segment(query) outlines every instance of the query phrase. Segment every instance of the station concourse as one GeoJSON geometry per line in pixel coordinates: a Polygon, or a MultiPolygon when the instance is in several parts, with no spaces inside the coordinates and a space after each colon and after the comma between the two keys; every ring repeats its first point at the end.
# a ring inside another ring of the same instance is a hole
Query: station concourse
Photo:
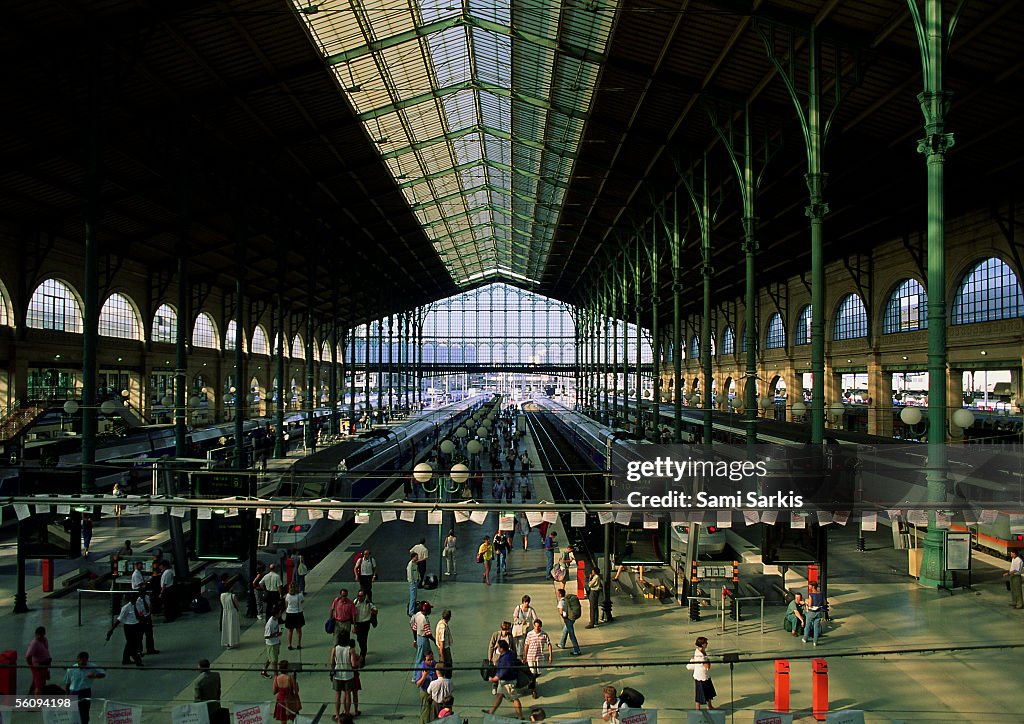
{"type": "MultiPolygon", "coordinates": [[[[468,450],[492,434],[481,416],[441,434],[443,410],[498,404],[518,426],[531,399],[555,400],[572,420],[616,441],[700,444],[723,457],[764,442],[823,461],[903,445],[921,476],[899,506],[916,524],[863,530],[862,510],[818,527],[820,558],[777,571],[761,559],[762,528],[736,512],[727,544],[747,576],[764,576],[765,615],[691,621],[680,594],[652,601],[627,569],[610,597],[616,621],[580,632],[582,657],[558,650],[538,701],[552,720],[599,716],[602,685],[636,687],[664,721],[685,721],[693,706],[688,661],[696,636],[708,636],[719,704],[742,722],[773,705],[773,660],[789,659],[796,720],[811,720],[811,659],[827,660],[832,710],[865,710],[865,721],[1021,721],[1013,683],[1022,616],[1003,584],[1024,541],[1020,454],[1024,439],[1024,248],[1020,236],[1022,78],[1020,0],[650,1],[439,2],[46,0],[4,9],[5,109],[0,122],[0,586],[5,648],[21,657],[36,626],[48,627],[56,683],[81,649],[109,671],[96,696],[141,708],[140,722],[168,722],[172,706],[190,701],[194,667],[205,656],[222,676],[224,701],[255,704],[272,696],[260,670],[262,629],[244,617],[241,647],[222,651],[211,571],[251,581],[257,561],[279,555],[286,530],[305,535],[314,521],[276,519],[258,530],[218,507],[206,528],[232,553],[204,564],[191,511],[242,479],[249,498],[336,501],[346,532],[313,549],[307,581],[307,646],[292,652],[311,719],[328,722],[333,712],[322,621],[359,548],[372,547],[380,563],[380,622],[362,681],[361,720],[417,719],[403,580],[408,547],[425,536],[437,565],[437,526],[386,520],[373,507],[367,524],[351,524],[368,489],[386,490],[396,513],[416,462],[432,461],[431,485],[451,484],[456,457],[485,476],[486,521],[460,523],[459,576],[428,592],[434,615],[453,610],[456,712],[476,722],[491,696],[477,673],[487,637],[526,592],[557,639],[559,629],[539,538],[512,554],[509,579],[484,587],[469,543],[497,527],[491,462],[468,450]],[[150,562],[159,553],[183,582],[200,566],[214,611],[155,626],[160,654],[122,670],[116,638],[107,644],[110,555],[129,538],[150,562]],[[832,618],[817,648],[781,631],[782,604],[819,570],[832,618]],[[302,461],[351,443],[352,465],[302,490],[302,461]],[[969,536],[971,589],[949,565],[949,532],[969,536]],[[179,502],[177,514],[147,515],[150,494],[179,502]],[[77,547],[82,517],[95,520],[89,556],[77,547]],[[114,516],[112,494],[136,495],[114,516]],[[361,469],[374,447],[387,463],[361,469]]],[[[537,439],[525,435],[535,501],[559,501],[537,439]]],[[[576,503],[597,531],[599,495],[576,503]]],[[[655,577],[674,583],[678,574],[669,558],[655,577]]],[[[571,539],[568,510],[552,526],[571,539]]],[[[41,713],[14,712],[13,721],[42,721],[41,713]]],[[[28,672],[20,667],[15,690],[26,693],[28,672]]]]}

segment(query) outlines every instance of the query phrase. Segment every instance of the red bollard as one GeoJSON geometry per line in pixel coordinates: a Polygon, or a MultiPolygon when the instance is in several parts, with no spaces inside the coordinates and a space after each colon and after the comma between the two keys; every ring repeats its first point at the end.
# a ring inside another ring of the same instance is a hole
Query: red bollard
{"type": "Polygon", "coordinates": [[[42,580],[43,592],[48,593],[53,591],[54,570],[53,559],[47,558],[42,559],[42,580]]]}
{"type": "Polygon", "coordinates": [[[813,584],[820,584],[820,566],[817,564],[809,564],[807,578],[808,585],[813,584]]]}
{"type": "Polygon", "coordinates": [[[826,660],[821,658],[816,658],[812,660],[812,712],[814,719],[821,721],[825,721],[828,710],[828,666],[826,660]]]}
{"type": "Polygon", "coordinates": [[[774,711],[781,713],[789,713],[790,709],[790,665],[788,660],[774,660],[775,684],[774,711]]]}
{"type": "Polygon", "coordinates": [[[577,596],[581,601],[586,599],[586,565],[584,560],[580,558],[576,559],[577,567],[577,596]]]}

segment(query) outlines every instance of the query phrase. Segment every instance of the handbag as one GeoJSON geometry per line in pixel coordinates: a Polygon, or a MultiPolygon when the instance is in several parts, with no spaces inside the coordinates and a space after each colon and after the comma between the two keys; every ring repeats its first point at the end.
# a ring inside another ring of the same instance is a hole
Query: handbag
{"type": "Polygon", "coordinates": [[[335,630],[336,622],[332,615],[326,621],[324,627],[325,633],[329,634],[333,634],[335,630]]]}
{"type": "Polygon", "coordinates": [[[378,609],[373,609],[371,613],[370,622],[371,626],[375,629],[378,625],[378,609]]]}
{"type": "Polygon", "coordinates": [[[496,668],[492,662],[486,658],[481,661],[480,672],[481,677],[485,682],[495,675],[496,668]]]}
{"type": "Polygon", "coordinates": [[[478,564],[483,562],[483,555],[479,552],[476,557],[476,561],[478,564]]]}
{"type": "Polygon", "coordinates": [[[524,622],[518,622],[513,624],[512,631],[512,637],[520,637],[526,634],[527,630],[527,624],[524,622]]]}

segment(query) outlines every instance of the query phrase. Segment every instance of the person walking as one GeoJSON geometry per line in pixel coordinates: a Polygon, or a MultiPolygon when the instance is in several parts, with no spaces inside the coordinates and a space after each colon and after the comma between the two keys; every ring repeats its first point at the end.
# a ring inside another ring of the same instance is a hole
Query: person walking
{"type": "Polygon", "coordinates": [[[555,555],[558,549],[557,532],[553,530],[545,539],[543,544],[546,558],[545,578],[550,578],[554,565],[555,555]]]}
{"type": "Polygon", "coordinates": [[[289,661],[281,660],[279,664],[278,675],[274,678],[273,689],[275,701],[274,719],[280,722],[286,722],[294,720],[301,709],[301,702],[299,694],[299,687],[295,675],[289,672],[289,661]]]}
{"type": "Polygon", "coordinates": [[[288,649],[293,651],[293,634],[297,631],[297,649],[302,650],[302,630],[305,623],[303,609],[304,595],[299,589],[298,581],[293,580],[285,597],[285,624],[288,634],[288,649]]]}
{"type": "Polygon", "coordinates": [[[240,623],[238,601],[234,593],[228,589],[220,594],[219,600],[222,609],[221,622],[221,646],[230,649],[237,646],[240,641],[240,623]]]}
{"type": "Polygon", "coordinates": [[[179,608],[175,588],[175,579],[173,569],[168,561],[163,561],[159,564],[162,570],[160,578],[160,599],[164,614],[165,622],[168,623],[173,622],[179,615],[179,608]]]}
{"type": "MultiPolygon", "coordinates": [[[[332,721],[340,722],[343,707],[345,716],[351,714],[351,703],[352,695],[355,690],[357,671],[361,665],[360,658],[355,651],[350,638],[345,634],[333,648],[330,655],[329,664],[334,691],[334,703],[335,713],[332,721]]],[[[357,704],[355,715],[360,715],[357,704]]]]}
{"type": "Polygon", "coordinates": [[[140,628],[135,605],[136,594],[129,594],[118,615],[115,619],[112,626],[107,632],[106,639],[110,639],[118,625],[123,625],[124,631],[125,643],[122,655],[122,666],[133,662],[139,667],[143,667],[142,658],[140,654],[141,646],[140,628]]]}
{"type": "Polygon", "coordinates": [[[84,555],[88,557],[93,531],[93,522],[91,516],[87,515],[83,515],[81,523],[81,535],[84,555]]]}
{"type": "Polygon", "coordinates": [[[1009,589],[1011,593],[1011,605],[1016,609],[1020,609],[1024,608],[1024,595],[1022,595],[1022,568],[1024,568],[1024,559],[1022,559],[1018,550],[1011,550],[1011,559],[1009,569],[1004,574],[1009,580],[1009,589]]]}
{"type": "Polygon", "coordinates": [[[34,635],[25,652],[25,660],[30,669],[32,679],[28,694],[42,694],[47,681],[50,677],[49,666],[52,660],[49,650],[45,627],[41,626],[35,629],[34,635]]]}
{"type": "Polygon", "coordinates": [[[294,561],[294,581],[298,583],[299,592],[304,593],[305,587],[305,578],[309,571],[304,558],[297,548],[293,548],[293,552],[292,556],[294,561]]]}
{"type": "Polygon", "coordinates": [[[700,710],[702,705],[707,705],[708,709],[715,709],[712,701],[717,695],[710,673],[711,664],[706,654],[708,639],[702,636],[696,639],[695,644],[696,648],[690,661],[687,665],[687,669],[691,670],[695,684],[695,709],[700,710]]]}
{"type": "Polygon", "coordinates": [[[415,683],[419,691],[421,705],[420,718],[420,724],[427,724],[432,718],[432,701],[428,693],[429,686],[437,677],[437,669],[432,652],[427,651],[423,659],[416,667],[416,678],[415,683]]]}
{"type": "Polygon", "coordinates": [[[451,631],[450,622],[452,615],[451,609],[445,609],[442,613],[441,618],[434,632],[435,639],[438,649],[438,661],[439,665],[443,665],[450,670],[453,666],[452,657],[452,647],[453,637],[451,631]]]}
{"type": "Polygon", "coordinates": [[[493,715],[497,708],[504,699],[511,701],[516,719],[522,719],[522,708],[520,700],[522,695],[519,685],[519,661],[506,640],[498,640],[497,647],[499,654],[495,674],[488,679],[494,685],[493,690],[496,697],[490,709],[483,709],[484,713],[493,715]]]}
{"type": "Polygon", "coordinates": [[[519,516],[520,535],[523,543],[523,550],[527,552],[529,545],[529,535],[531,530],[531,526],[528,518],[525,512],[519,516]]]}
{"type": "Polygon", "coordinates": [[[265,563],[259,562],[256,567],[256,574],[251,583],[252,589],[254,593],[257,607],[257,618],[261,621],[265,621],[267,614],[265,602],[266,602],[266,592],[262,584],[262,580],[266,573],[267,569],[265,563]]]}
{"type": "Polygon", "coordinates": [[[272,668],[275,675],[278,670],[281,639],[281,618],[283,614],[283,608],[270,610],[264,629],[264,636],[266,648],[266,658],[261,675],[265,678],[272,678],[273,674],[268,672],[268,668],[272,668]]]}
{"type": "Polygon", "coordinates": [[[329,610],[329,615],[334,621],[334,640],[335,646],[339,642],[343,634],[351,637],[353,625],[355,620],[356,610],[354,604],[348,597],[348,588],[343,588],[339,590],[339,595],[333,600],[329,610]]]}
{"type": "Polygon", "coordinates": [[[138,637],[140,649],[145,638],[145,654],[150,656],[161,653],[155,646],[154,634],[152,601],[149,595],[147,586],[143,584],[140,588],[135,602],[136,612],[140,627],[138,637]]]}
{"type": "Polygon", "coordinates": [[[446,537],[442,551],[442,555],[445,565],[445,571],[444,575],[449,576],[456,576],[456,560],[457,538],[453,528],[446,537]]]}
{"type": "Polygon", "coordinates": [[[417,586],[422,587],[426,575],[429,552],[425,544],[427,539],[421,538],[410,550],[410,554],[415,553],[417,557],[416,562],[419,577],[417,586]]]}
{"type": "Polygon", "coordinates": [[[517,657],[522,659],[524,655],[524,645],[527,634],[532,630],[534,621],[538,619],[535,609],[531,605],[531,599],[529,595],[524,595],[521,600],[520,604],[516,606],[511,615],[512,625],[512,633],[515,643],[514,651],[517,657]]]}
{"type": "Polygon", "coordinates": [[[277,569],[277,563],[270,563],[266,573],[260,581],[264,591],[265,607],[268,615],[272,615],[277,612],[281,605],[281,600],[284,589],[284,584],[281,576],[277,569]]]}
{"type": "Polygon", "coordinates": [[[495,551],[490,537],[484,534],[483,541],[479,547],[476,560],[483,565],[483,573],[482,580],[486,585],[490,585],[490,575],[492,563],[495,556],[495,551]]]}
{"type": "Polygon", "coordinates": [[[429,722],[439,718],[439,712],[443,709],[445,700],[450,699],[452,686],[450,676],[452,671],[449,667],[438,661],[435,666],[436,678],[428,684],[427,691],[431,706],[429,722]]]}
{"type": "Polygon", "coordinates": [[[503,575],[507,572],[507,556],[510,549],[510,545],[507,537],[503,531],[499,530],[495,534],[492,540],[495,554],[495,559],[496,573],[503,575]]]}
{"type": "Polygon", "coordinates": [[[587,594],[589,610],[589,623],[584,627],[588,629],[595,628],[598,624],[598,615],[600,595],[603,587],[603,583],[600,576],[600,569],[595,565],[591,570],[591,575],[587,583],[587,594]]]}
{"type": "Polygon", "coordinates": [[[67,669],[64,680],[64,690],[78,699],[77,705],[81,724],[89,724],[92,695],[92,681],[107,677],[105,671],[89,662],[89,652],[83,651],[77,654],[75,666],[67,669]]]}
{"type": "Polygon", "coordinates": [[[374,604],[368,599],[364,590],[360,589],[354,602],[355,616],[354,628],[356,639],[359,645],[359,655],[364,661],[367,655],[369,630],[373,624],[378,610],[374,604]]]}
{"type": "Polygon", "coordinates": [[[566,594],[564,588],[557,591],[558,602],[557,607],[563,627],[559,648],[564,649],[567,640],[571,641],[573,648],[571,655],[576,656],[582,655],[574,629],[574,624],[581,614],[581,609],[578,598],[573,594],[566,594]],[[575,599],[575,605],[571,605],[571,599],[575,599]]]}
{"type": "Polygon", "coordinates": [[[361,588],[365,593],[366,598],[369,602],[373,602],[373,582],[377,580],[377,563],[370,550],[366,549],[363,553],[362,557],[359,562],[358,579],[361,588]]]}
{"type": "Polygon", "coordinates": [[[429,617],[432,607],[429,602],[424,601],[421,605],[421,609],[410,619],[410,626],[415,636],[416,658],[417,665],[424,660],[427,653],[432,653],[430,643],[434,638],[429,617]]]}
{"type": "MultiPolygon", "coordinates": [[[[499,630],[494,632],[490,638],[485,656],[485,659],[489,661],[496,666],[498,662],[501,652],[498,647],[498,641],[505,641],[508,645],[509,650],[514,650],[514,638],[511,633],[512,625],[510,621],[503,621],[499,630]]],[[[496,683],[492,689],[492,695],[496,695],[498,686],[496,683]]]]}
{"type": "Polygon", "coordinates": [[[418,596],[418,584],[419,578],[417,562],[418,556],[414,551],[409,552],[410,559],[407,564],[406,571],[409,599],[407,610],[409,615],[412,616],[416,613],[416,604],[418,596]]]}
{"type": "Polygon", "coordinates": [[[547,654],[547,664],[551,664],[553,660],[553,647],[549,636],[542,628],[542,619],[536,618],[533,622],[533,628],[525,637],[523,661],[527,664],[532,680],[530,688],[534,699],[539,698],[538,685],[538,680],[541,673],[541,662],[546,648],[547,654]]]}
{"type": "Polygon", "coordinates": [[[219,673],[211,672],[211,665],[208,659],[202,659],[197,663],[200,674],[194,683],[194,703],[207,703],[208,717],[211,724],[217,721],[218,712],[220,708],[221,688],[221,681],[219,673]]]}

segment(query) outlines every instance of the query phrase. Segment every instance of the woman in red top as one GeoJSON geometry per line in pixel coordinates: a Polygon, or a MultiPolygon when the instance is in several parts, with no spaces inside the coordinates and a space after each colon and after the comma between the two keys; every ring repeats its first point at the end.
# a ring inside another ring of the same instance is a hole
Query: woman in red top
{"type": "Polygon", "coordinates": [[[35,629],[35,634],[26,651],[25,658],[30,668],[32,680],[29,694],[42,694],[49,676],[49,666],[51,661],[45,627],[40,626],[35,629]]]}
{"type": "Polygon", "coordinates": [[[279,722],[286,722],[294,720],[297,714],[301,709],[301,702],[299,696],[299,688],[295,676],[288,671],[289,661],[281,660],[278,667],[279,672],[274,679],[273,690],[276,697],[276,704],[273,718],[279,722]]]}

